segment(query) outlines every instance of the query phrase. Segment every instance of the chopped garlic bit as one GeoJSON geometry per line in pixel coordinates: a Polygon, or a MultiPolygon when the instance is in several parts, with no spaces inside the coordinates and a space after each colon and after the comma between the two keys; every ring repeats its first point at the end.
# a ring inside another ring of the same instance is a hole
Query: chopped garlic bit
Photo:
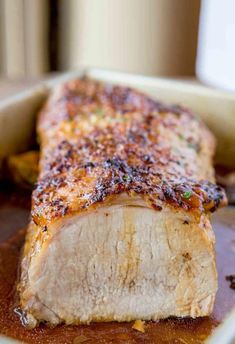
{"type": "Polygon", "coordinates": [[[145,329],[144,328],[145,322],[141,320],[136,320],[133,325],[132,328],[143,333],[145,333],[145,329]]]}

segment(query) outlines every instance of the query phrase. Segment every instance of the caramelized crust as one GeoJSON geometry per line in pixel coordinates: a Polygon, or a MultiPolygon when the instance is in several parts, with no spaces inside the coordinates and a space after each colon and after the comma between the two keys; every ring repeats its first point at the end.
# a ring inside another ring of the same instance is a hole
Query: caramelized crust
{"type": "Polygon", "coordinates": [[[90,79],[81,79],[67,82],[53,93],[40,115],[38,125],[38,132],[41,145],[40,176],[33,194],[32,217],[34,223],[44,228],[53,221],[67,215],[85,211],[102,204],[117,194],[124,193],[141,196],[151,206],[159,212],[165,203],[175,208],[180,208],[200,214],[204,212],[212,212],[227,201],[222,189],[214,183],[212,162],[215,146],[214,137],[201,121],[189,111],[179,106],[167,106],[155,101],[140,93],[129,88],[106,85],[90,79]]]}

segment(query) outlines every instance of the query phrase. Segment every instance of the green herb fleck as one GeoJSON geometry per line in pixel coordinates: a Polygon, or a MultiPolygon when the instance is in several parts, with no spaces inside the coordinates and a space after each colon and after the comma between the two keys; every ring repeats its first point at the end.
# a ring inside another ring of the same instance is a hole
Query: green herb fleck
{"type": "Polygon", "coordinates": [[[124,174],[122,178],[124,182],[127,182],[129,179],[128,175],[126,173],[125,176],[124,174]]]}
{"type": "Polygon", "coordinates": [[[193,143],[189,142],[191,143],[188,143],[188,147],[192,149],[197,150],[197,145],[193,143]]]}
{"type": "Polygon", "coordinates": [[[183,198],[188,199],[191,197],[192,193],[192,191],[187,191],[183,193],[183,198]]]}
{"type": "Polygon", "coordinates": [[[182,140],[184,140],[185,139],[183,135],[180,133],[179,132],[178,137],[182,140]]]}
{"type": "Polygon", "coordinates": [[[95,112],[96,112],[96,114],[100,116],[104,116],[105,114],[103,109],[101,108],[97,108],[95,112]]]}

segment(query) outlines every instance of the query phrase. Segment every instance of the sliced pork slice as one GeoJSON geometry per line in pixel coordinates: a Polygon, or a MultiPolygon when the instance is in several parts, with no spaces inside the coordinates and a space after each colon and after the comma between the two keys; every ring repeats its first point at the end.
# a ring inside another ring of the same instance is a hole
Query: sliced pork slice
{"type": "Polygon", "coordinates": [[[214,250],[214,237],[210,222],[210,214],[226,202],[223,190],[214,184],[212,161],[214,150],[214,138],[202,122],[190,112],[180,107],[170,107],[154,101],[136,91],[126,88],[101,84],[93,80],[84,79],[71,81],[60,87],[52,94],[39,117],[38,130],[41,143],[40,175],[32,199],[32,220],[29,226],[21,266],[21,279],[18,286],[21,307],[25,314],[28,325],[33,328],[42,320],[54,325],[64,322],[68,324],[88,323],[92,321],[128,321],[136,319],[160,319],[172,316],[189,316],[193,317],[209,315],[212,311],[217,288],[217,277],[214,250]]]}

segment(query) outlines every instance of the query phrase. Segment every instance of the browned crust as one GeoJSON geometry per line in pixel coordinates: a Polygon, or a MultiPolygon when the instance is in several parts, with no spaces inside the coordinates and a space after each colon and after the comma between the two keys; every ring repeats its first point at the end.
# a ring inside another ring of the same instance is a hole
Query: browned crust
{"type": "Polygon", "coordinates": [[[223,189],[213,183],[212,157],[214,152],[214,137],[199,119],[189,111],[178,106],[168,106],[155,101],[140,93],[129,88],[106,85],[87,79],[70,81],[58,89],[49,100],[39,118],[38,131],[41,144],[41,150],[40,173],[37,185],[33,193],[32,218],[37,225],[46,226],[52,221],[67,215],[86,210],[99,202],[104,202],[109,196],[125,192],[131,195],[139,194],[157,210],[161,209],[162,201],[172,206],[201,213],[205,211],[213,212],[220,206],[226,203],[226,199],[223,189]]]}

